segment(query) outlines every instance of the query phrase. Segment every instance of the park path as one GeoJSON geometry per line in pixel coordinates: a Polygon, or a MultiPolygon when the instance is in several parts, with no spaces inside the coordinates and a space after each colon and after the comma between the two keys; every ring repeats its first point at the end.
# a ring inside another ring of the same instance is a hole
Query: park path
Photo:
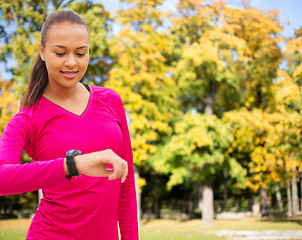
{"type": "Polygon", "coordinates": [[[223,236],[227,237],[228,240],[295,240],[302,239],[302,230],[292,230],[278,231],[274,230],[264,231],[239,231],[225,230],[221,230],[219,231],[215,231],[215,234],[219,236],[223,236]]]}

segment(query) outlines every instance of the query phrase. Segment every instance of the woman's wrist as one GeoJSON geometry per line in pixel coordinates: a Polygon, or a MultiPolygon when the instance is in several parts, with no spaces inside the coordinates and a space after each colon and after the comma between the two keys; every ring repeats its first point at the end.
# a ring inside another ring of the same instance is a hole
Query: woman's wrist
{"type": "MultiPolygon", "coordinates": [[[[77,170],[79,174],[82,174],[82,172],[81,172],[79,167],[82,155],[78,155],[74,157],[75,165],[77,170]]],[[[64,170],[65,174],[67,177],[70,176],[70,175],[67,164],[67,158],[64,158],[64,170]]]]}
{"type": "Polygon", "coordinates": [[[67,159],[65,157],[64,159],[64,171],[66,176],[70,176],[68,169],[67,163],[67,159]]]}
{"type": "Polygon", "coordinates": [[[83,156],[84,155],[76,155],[75,157],[74,155],[75,166],[79,174],[83,174],[82,173],[80,165],[80,162],[83,156]]]}

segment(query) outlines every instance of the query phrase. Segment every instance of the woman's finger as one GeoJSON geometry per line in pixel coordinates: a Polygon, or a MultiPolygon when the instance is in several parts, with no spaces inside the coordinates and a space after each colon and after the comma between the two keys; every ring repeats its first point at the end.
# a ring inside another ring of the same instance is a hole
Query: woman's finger
{"type": "Polygon", "coordinates": [[[118,166],[114,165],[113,164],[113,168],[111,174],[109,176],[109,180],[114,180],[119,178],[121,174],[119,174],[120,169],[119,168],[118,166]]]}
{"type": "Polygon", "coordinates": [[[121,183],[122,183],[126,180],[128,173],[128,168],[126,164],[125,170],[123,176],[122,174],[121,183]]]}
{"type": "Polygon", "coordinates": [[[106,168],[104,173],[104,177],[108,177],[112,174],[113,170],[114,169],[106,168]]]}

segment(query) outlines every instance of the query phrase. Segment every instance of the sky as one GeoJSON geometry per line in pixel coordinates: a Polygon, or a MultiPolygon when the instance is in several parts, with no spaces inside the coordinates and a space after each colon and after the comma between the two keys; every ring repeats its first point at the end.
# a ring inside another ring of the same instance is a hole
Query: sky
{"type": "Polygon", "coordinates": [[[270,10],[274,10],[279,9],[280,11],[280,19],[285,22],[289,20],[290,22],[290,26],[286,26],[284,22],[285,27],[283,31],[284,36],[288,37],[289,36],[293,35],[294,31],[294,29],[299,29],[302,25],[302,1],[300,0],[251,0],[252,7],[253,6],[255,6],[264,11],[270,10]]]}
{"type": "MultiPolygon", "coordinates": [[[[295,28],[300,28],[302,25],[302,0],[250,0],[251,6],[256,7],[264,11],[271,10],[275,10],[280,9],[280,18],[283,23],[284,27],[283,34],[287,37],[293,35],[295,28]],[[285,23],[290,20],[290,27],[285,23]]],[[[116,10],[119,6],[119,0],[94,0],[96,2],[104,4],[106,10],[111,11],[116,10]]],[[[178,0],[165,0],[165,7],[173,11],[175,8],[178,0]]],[[[241,7],[241,0],[227,0],[229,6],[236,7],[241,7]]]]}

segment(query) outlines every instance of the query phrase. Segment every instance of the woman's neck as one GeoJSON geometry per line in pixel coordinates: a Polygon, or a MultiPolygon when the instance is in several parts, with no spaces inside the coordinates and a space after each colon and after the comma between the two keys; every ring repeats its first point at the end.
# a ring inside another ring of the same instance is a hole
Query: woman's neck
{"type": "Polygon", "coordinates": [[[83,90],[84,86],[80,83],[77,83],[75,86],[68,88],[63,87],[59,86],[54,86],[49,83],[46,87],[43,93],[43,96],[47,98],[47,99],[61,101],[67,101],[77,99],[79,95],[82,95],[83,90]]]}

